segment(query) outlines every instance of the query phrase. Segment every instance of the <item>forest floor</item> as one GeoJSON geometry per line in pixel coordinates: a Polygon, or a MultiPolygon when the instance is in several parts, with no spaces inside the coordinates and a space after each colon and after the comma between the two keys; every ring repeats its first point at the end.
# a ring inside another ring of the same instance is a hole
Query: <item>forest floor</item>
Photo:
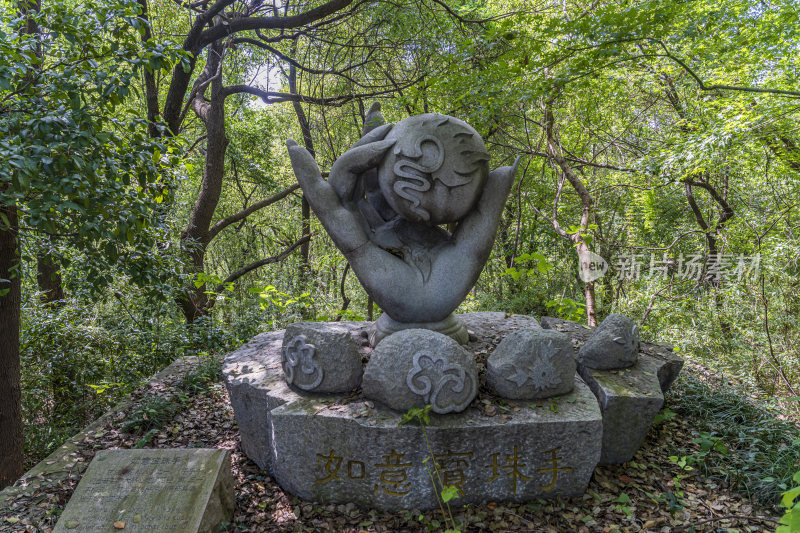
{"type": "MultiPolygon", "coordinates": [[[[581,498],[536,501],[526,504],[491,503],[452,508],[452,515],[464,531],[604,532],[621,531],[775,531],[778,510],[759,508],[744,495],[718,483],[702,478],[696,470],[683,470],[674,454],[693,446],[692,441],[698,433],[693,420],[670,412],[671,416],[655,425],[634,460],[620,466],[601,466],[596,469],[586,494],[581,498]]],[[[239,435],[226,390],[221,383],[213,383],[186,394],[180,383],[167,383],[155,390],[151,387],[136,391],[133,407],[82,441],[74,462],[89,462],[98,449],[130,448],[217,447],[231,450],[237,502],[234,518],[228,532],[296,531],[382,532],[389,531],[441,531],[448,527],[441,511],[422,512],[415,510],[393,513],[358,509],[353,504],[324,506],[301,501],[285,492],[264,472],[245,456],[239,446],[239,435]],[[161,426],[146,431],[146,425],[161,426]]],[[[81,476],[75,473],[56,486],[40,490],[29,496],[19,496],[0,511],[0,531],[47,532],[51,530],[81,476]]]]}

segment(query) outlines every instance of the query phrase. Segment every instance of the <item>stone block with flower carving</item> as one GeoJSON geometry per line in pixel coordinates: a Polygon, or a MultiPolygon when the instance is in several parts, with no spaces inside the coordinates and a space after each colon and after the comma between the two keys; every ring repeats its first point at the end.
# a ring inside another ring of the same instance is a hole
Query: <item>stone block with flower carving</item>
{"type": "Polygon", "coordinates": [[[440,414],[463,411],[477,395],[478,383],[477,368],[473,356],[454,340],[444,334],[422,329],[409,329],[392,334],[380,342],[373,352],[365,370],[362,385],[364,395],[368,398],[379,401],[398,411],[405,411],[413,407],[419,408],[431,403],[433,412],[440,414]]]}
{"type": "Polygon", "coordinates": [[[527,329],[516,331],[505,337],[488,359],[486,379],[489,386],[500,396],[511,399],[541,399],[568,393],[573,387],[576,365],[570,340],[565,334],[552,330],[527,329]]]}

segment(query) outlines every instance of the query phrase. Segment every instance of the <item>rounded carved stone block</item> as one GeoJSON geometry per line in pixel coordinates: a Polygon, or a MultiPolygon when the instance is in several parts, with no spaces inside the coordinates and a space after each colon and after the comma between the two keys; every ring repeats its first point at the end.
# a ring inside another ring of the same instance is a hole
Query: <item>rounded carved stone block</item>
{"type": "Polygon", "coordinates": [[[523,329],[511,333],[501,341],[487,361],[487,385],[500,396],[511,399],[542,399],[567,393],[572,390],[576,364],[570,339],[564,334],[554,330],[532,329],[523,329]]]}
{"type": "Polygon", "coordinates": [[[440,414],[461,412],[470,404],[477,394],[478,386],[478,374],[473,355],[451,338],[436,332],[420,329],[407,329],[391,335],[383,340],[372,353],[364,373],[362,384],[363,393],[366,398],[379,401],[395,410],[404,412],[411,408],[421,408],[428,404],[432,405],[432,411],[440,414]]]}

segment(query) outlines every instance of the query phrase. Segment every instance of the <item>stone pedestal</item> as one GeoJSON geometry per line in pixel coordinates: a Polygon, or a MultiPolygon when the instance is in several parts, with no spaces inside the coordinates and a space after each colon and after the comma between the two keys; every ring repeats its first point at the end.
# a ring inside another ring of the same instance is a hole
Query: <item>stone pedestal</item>
{"type": "Polygon", "coordinates": [[[370,345],[374,347],[382,340],[392,334],[401,331],[411,329],[425,329],[440,333],[452,338],[460,344],[466,344],[469,340],[469,335],[467,329],[457,316],[451,313],[444,320],[437,322],[413,323],[405,323],[399,322],[391,318],[388,314],[383,313],[369,330],[369,337],[370,345]]]}
{"type": "MultiPolygon", "coordinates": [[[[640,446],[654,417],[663,403],[662,392],[675,380],[683,362],[667,349],[643,343],[638,363],[628,371],[593,371],[583,368],[575,376],[572,392],[544,400],[508,400],[484,394],[479,399],[498,405],[497,416],[488,416],[477,400],[461,414],[431,415],[431,424],[425,428],[400,424],[403,414],[366,399],[357,391],[335,395],[303,392],[287,384],[281,365],[282,330],[259,335],[248,344],[226,356],[223,371],[239,428],[244,452],[262,468],[267,470],[283,488],[302,498],[322,503],[355,503],[363,507],[390,510],[435,508],[439,481],[431,480],[432,456],[440,466],[441,484],[458,487],[461,496],[452,503],[457,505],[489,501],[529,501],[535,498],[583,495],[596,464],[628,461],[640,446]]],[[[470,336],[466,349],[473,353],[480,368],[502,338],[519,329],[541,329],[537,321],[530,317],[492,312],[459,315],[470,336]]],[[[592,331],[573,322],[543,319],[544,326],[566,333],[576,351],[592,331]]],[[[362,338],[372,325],[365,322],[344,322],[339,325],[356,338],[362,338]]],[[[360,346],[363,359],[368,360],[372,348],[360,346]]]]}
{"type": "Polygon", "coordinates": [[[390,510],[436,508],[435,489],[429,473],[433,465],[428,457],[432,454],[439,464],[444,484],[457,487],[463,494],[453,502],[457,505],[490,501],[522,501],[560,496],[579,496],[584,493],[600,456],[602,436],[602,419],[595,397],[579,377],[575,375],[575,390],[554,403],[558,407],[524,405],[505,418],[484,416],[481,410],[471,408],[463,413],[431,416],[431,424],[424,429],[417,426],[398,426],[402,415],[376,404],[372,409],[363,400],[345,405],[327,404],[321,399],[296,399],[271,411],[273,434],[273,476],[283,488],[303,498],[324,503],[355,503],[363,507],[390,510]],[[429,450],[423,431],[427,432],[429,450]]]}
{"type": "Polygon", "coordinates": [[[643,443],[653,420],[665,401],[656,375],[652,359],[642,359],[633,367],[617,371],[595,370],[583,366],[579,367],[580,374],[596,396],[603,414],[603,443],[600,464],[616,464],[630,461],[643,443]]]}
{"type": "MultiPolygon", "coordinates": [[[[614,370],[597,370],[578,364],[578,371],[596,396],[603,414],[603,448],[600,464],[616,464],[631,460],[642,444],[655,416],[664,404],[663,395],[675,380],[684,363],[668,347],[642,342],[637,363],[630,368],[614,370]]],[[[550,317],[542,317],[543,328],[557,330],[571,337],[576,355],[595,329],[574,322],[550,317]]]]}
{"type": "MultiPolygon", "coordinates": [[[[297,496],[322,503],[355,503],[364,507],[390,510],[436,508],[435,487],[429,473],[431,453],[439,464],[444,484],[457,487],[463,494],[453,502],[457,505],[489,501],[529,501],[534,498],[583,495],[600,456],[602,440],[602,417],[596,398],[581,378],[575,374],[573,392],[544,402],[515,402],[503,416],[486,416],[484,411],[473,406],[460,414],[431,415],[431,424],[426,429],[430,450],[426,444],[422,427],[406,425],[400,427],[401,414],[362,397],[300,393],[285,383],[280,364],[281,331],[261,335],[226,358],[223,370],[246,453],[260,466],[268,470],[282,487],[297,496]]],[[[507,321],[501,313],[486,316],[485,327],[501,335],[522,325],[519,320],[507,321]]],[[[363,323],[349,323],[354,331],[367,326],[363,323]]]]}

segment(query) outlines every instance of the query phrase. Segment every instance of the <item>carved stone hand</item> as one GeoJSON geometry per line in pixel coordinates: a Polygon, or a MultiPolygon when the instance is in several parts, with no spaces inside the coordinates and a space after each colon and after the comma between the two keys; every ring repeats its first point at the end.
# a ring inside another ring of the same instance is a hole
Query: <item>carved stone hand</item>
{"type": "Polygon", "coordinates": [[[293,169],[310,205],[337,246],[346,257],[365,289],[389,317],[402,324],[438,323],[447,320],[475,283],[489,255],[504,204],[513,183],[518,163],[489,172],[486,166],[488,156],[477,132],[460,120],[442,115],[418,115],[394,125],[374,125],[382,122],[378,105],[368,113],[365,135],[334,163],[328,181],[324,180],[316,163],[308,151],[291,140],[287,142],[293,169]],[[451,222],[452,233],[439,226],[451,222]]]}

